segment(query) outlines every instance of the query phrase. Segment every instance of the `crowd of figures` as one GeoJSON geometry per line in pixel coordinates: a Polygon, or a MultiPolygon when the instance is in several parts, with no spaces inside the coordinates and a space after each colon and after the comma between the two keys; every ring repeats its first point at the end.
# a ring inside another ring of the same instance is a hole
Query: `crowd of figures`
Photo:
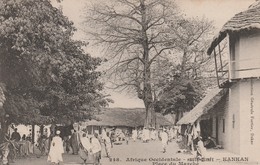
{"type": "Polygon", "coordinates": [[[213,137],[211,137],[212,132],[209,130],[204,126],[202,127],[203,129],[201,130],[201,127],[200,122],[198,121],[192,124],[183,125],[178,127],[178,136],[177,141],[182,149],[180,152],[189,152],[196,156],[198,158],[207,157],[207,149],[213,149],[211,148],[218,149],[223,149],[223,147],[222,146],[217,144],[217,140],[213,137]]]}
{"type": "Polygon", "coordinates": [[[50,125],[52,127],[44,128],[41,133],[37,132],[37,137],[34,142],[33,142],[31,133],[27,135],[23,134],[22,137],[15,127],[11,135],[1,133],[1,142],[0,148],[2,161],[4,165],[14,161],[17,156],[23,157],[27,157],[33,154],[37,156],[46,155],[48,156],[47,160],[53,164],[58,164],[63,161],[62,154],[64,153],[77,155],[86,163],[100,164],[101,156],[101,151],[107,158],[111,158],[111,150],[113,145],[128,144],[129,140],[131,139],[133,143],[137,141],[144,143],[149,143],[153,141],[161,141],[162,147],[161,149],[164,154],[167,150],[167,145],[174,140],[178,143],[184,143],[192,152],[195,151],[198,157],[203,157],[207,147],[208,148],[216,146],[216,144],[212,138],[202,141],[203,139],[200,135],[200,130],[194,126],[190,126],[183,130],[179,127],[162,127],[158,129],[145,127],[141,128],[125,129],[123,130],[119,128],[102,128],[102,130],[90,133],[85,129],[79,127],[75,128],[72,125],[68,126],[62,126],[50,125]],[[34,153],[37,148],[39,150],[38,154],[34,153]]]}
{"type": "Polygon", "coordinates": [[[16,127],[13,132],[9,137],[7,134],[2,139],[6,139],[3,141],[9,142],[8,149],[1,149],[2,160],[3,164],[8,164],[8,162],[13,162],[16,157],[27,157],[31,155],[41,156],[42,155],[46,155],[48,156],[47,160],[53,164],[58,164],[63,161],[62,154],[64,153],[78,155],[86,163],[100,164],[101,155],[101,151],[104,151],[103,155],[106,155],[107,159],[111,157],[111,150],[113,147],[113,145],[119,145],[123,143],[123,142],[127,145],[130,138],[134,142],[138,140],[144,143],[148,143],[151,141],[161,140],[163,152],[166,152],[166,147],[169,142],[176,138],[177,133],[175,129],[170,127],[157,129],[153,128],[136,128],[128,130],[124,130],[117,128],[108,128],[110,129],[103,128],[101,132],[93,132],[93,134],[89,134],[88,132],[83,129],[76,129],[72,126],[60,127],[62,126],[51,125],[51,127],[43,129],[42,133],[37,132],[37,137],[33,143],[32,138],[31,132],[27,137],[25,134],[21,136],[19,132],[18,133],[16,127]],[[37,148],[38,154],[34,153],[37,148]]]}
{"type": "Polygon", "coordinates": [[[22,157],[26,157],[33,153],[33,150],[34,146],[32,142],[32,134],[27,135],[23,134],[22,137],[18,131],[17,133],[17,128],[14,128],[14,130],[11,134],[7,134],[0,130],[0,148],[2,161],[4,165],[7,164],[9,163],[7,162],[14,162],[14,161],[18,156],[22,157]]]}
{"type": "Polygon", "coordinates": [[[31,156],[35,156],[39,157],[43,155],[47,155],[47,161],[53,164],[60,164],[63,160],[62,155],[65,151],[69,154],[73,154],[78,155],[82,158],[84,162],[89,161],[95,164],[99,164],[101,156],[101,142],[106,146],[107,155],[109,158],[111,146],[112,145],[110,139],[107,135],[103,135],[101,140],[96,132],[93,136],[87,136],[87,133],[80,130],[76,131],[72,126],[64,127],[53,125],[49,128],[45,128],[42,133],[37,132],[37,137],[33,143],[32,138],[32,134],[24,135],[26,134],[21,135],[15,127],[11,134],[5,133],[1,130],[0,135],[0,150],[1,162],[0,164],[7,165],[12,162],[14,162],[17,157],[24,158],[31,156]]]}

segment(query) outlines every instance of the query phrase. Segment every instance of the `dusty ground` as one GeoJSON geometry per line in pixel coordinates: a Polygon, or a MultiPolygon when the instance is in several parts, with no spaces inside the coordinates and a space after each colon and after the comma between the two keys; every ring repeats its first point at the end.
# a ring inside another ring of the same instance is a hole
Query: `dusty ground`
{"type": "MultiPolygon", "coordinates": [[[[102,165],[158,165],[196,165],[221,164],[225,165],[246,164],[258,164],[254,162],[223,162],[223,157],[230,156],[236,156],[222,150],[209,150],[206,157],[207,159],[205,162],[189,160],[195,157],[188,153],[176,153],[179,149],[176,142],[171,142],[167,147],[167,152],[163,154],[161,143],[160,141],[155,141],[147,143],[143,143],[140,141],[134,142],[130,141],[128,145],[124,143],[120,145],[115,145],[112,149],[111,154],[112,158],[110,159],[106,157],[103,153],[101,161],[102,165]]],[[[11,163],[10,165],[48,165],[46,155],[39,158],[33,156],[30,158],[17,159],[15,163],[11,163]]],[[[82,164],[83,161],[80,159],[78,155],[65,154],[63,155],[64,161],[63,165],[73,165],[82,164]]]]}

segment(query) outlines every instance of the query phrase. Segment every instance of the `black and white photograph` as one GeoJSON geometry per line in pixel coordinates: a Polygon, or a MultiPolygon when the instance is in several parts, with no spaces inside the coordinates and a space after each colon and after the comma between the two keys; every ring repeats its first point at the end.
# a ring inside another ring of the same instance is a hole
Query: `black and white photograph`
{"type": "Polygon", "coordinates": [[[260,0],[0,0],[0,165],[219,165],[260,165],[260,0]]]}

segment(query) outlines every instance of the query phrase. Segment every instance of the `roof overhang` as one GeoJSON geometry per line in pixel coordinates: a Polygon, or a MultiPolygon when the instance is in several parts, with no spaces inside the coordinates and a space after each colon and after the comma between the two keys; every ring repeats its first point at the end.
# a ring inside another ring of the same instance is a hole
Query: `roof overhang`
{"type": "Polygon", "coordinates": [[[205,114],[211,109],[221,100],[223,96],[225,96],[228,90],[229,89],[222,89],[216,88],[212,90],[211,90],[192,110],[180,119],[177,123],[177,125],[188,124],[192,124],[198,120],[203,114],[205,114]]]}
{"type": "Polygon", "coordinates": [[[220,32],[218,36],[214,37],[214,38],[210,46],[207,51],[207,54],[210,55],[212,54],[212,52],[217,45],[227,36],[227,32],[220,32]]]}
{"type": "Polygon", "coordinates": [[[222,28],[218,35],[214,37],[212,42],[210,46],[207,51],[207,54],[211,56],[212,52],[217,45],[227,36],[227,34],[240,32],[243,31],[248,31],[254,29],[260,29],[260,1],[259,1],[249,7],[248,10],[241,12],[237,14],[227,22],[225,24],[222,28]]]}

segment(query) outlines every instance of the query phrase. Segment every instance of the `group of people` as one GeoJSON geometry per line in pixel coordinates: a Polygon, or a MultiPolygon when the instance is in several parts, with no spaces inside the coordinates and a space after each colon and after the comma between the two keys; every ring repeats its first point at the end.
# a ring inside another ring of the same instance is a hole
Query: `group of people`
{"type": "Polygon", "coordinates": [[[217,145],[215,138],[209,136],[209,134],[201,134],[200,126],[200,122],[195,122],[195,123],[187,125],[186,127],[182,127],[182,129],[179,129],[178,132],[179,135],[177,138],[177,142],[178,142],[186,147],[188,151],[195,155],[199,158],[205,157],[207,152],[206,153],[207,149],[212,148],[222,148],[221,146],[217,145]],[[182,137],[179,138],[179,136],[180,136],[182,137]]]}
{"type": "Polygon", "coordinates": [[[12,141],[16,142],[15,145],[16,148],[9,153],[10,161],[10,162],[14,162],[15,157],[16,159],[17,154],[24,157],[29,156],[29,154],[33,154],[33,150],[32,135],[30,134],[27,135],[23,134],[21,138],[21,136],[20,133],[19,133],[17,128],[14,128],[14,132],[11,135],[10,140],[14,140],[12,141]]]}
{"type": "Polygon", "coordinates": [[[144,127],[143,129],[139,128],[138,131],[136,128],[132,130],[132,138],[134,142],[138,139],[142,140],[144,142],[142,143],[147,143],[150,141],[154,141],[160,139],[162,143],[163,154],[164,153],[166,152],[166,147],[169,141],[170,142],[177,137],[177,131],[175,128],[171,127],[166,127],[168,128],[163,127],[158,130],[157,130],[154,128],[148,128],[144,127]]]}
{"type": "Polygon", "coordinates": [[[20,133],[19,133],[17,128],[12,128],[13,130],[12,134],[4,133],[2,129],[0,132],[1,137],[0,138],[0,147],[2,160],[3,164],[7,164],[10,162],[14,162],[17,156],[26,157],[33,153],[33,149],[32,136],[31,134],[25,135],[24,133],[22,137],[21,137],[20,133]]]}
{"type": "Polygon", "coordinates": [[[177,130],[175,128],[171,127],[163,128],[159,129],[159,131],[154,128],[148,128],[144,127],[142,130],[141,128],[137,130],[138,129],[133,129],[132,132],[132,138],[135,142],[137,138],[138,139],[142,140],[145,144],[146,143],[150,141],[154,141],[159,139],[160,137],[160,131],[161,133],[164,128],[167,133],[169,140],[170,141],[171,141],[176,138],[177,134],[177,130]]]}
{"type": "MultiPolygon", "coordinates": [[[[178,135],[179,133],[176,128],[172,127],[163,127],[157,130],[153,128],[148,128],[144,127],[143,129],[136,129],[136,128],[131,131],[119,131],[116,129],[112,129],[108,131],[104,128],[102,130],[100,135],[95,131],[94,136],[90,135],[83,131],[76,131],[74,128],[70,130],[71,132],[70,136],[62,136],[59,128],[51,129],[52,130],[50,135],[48,135],[46,129],[40,137],[38,137],[37,145],[44,145],[44,153],[48,155],[48,160],[53,164],[58,164],[63,161],[62,155],[65,150],[68,154],[71,150],[73,154],[79,155],[84,162],[88,162],[90,161],[94,164],[100,164],[101,154],[102,148],[106,155],[109,159],[111,156],[111,149],[113,146],[113,139],[119,140],[123,140],[128,142],[130,136],[134,142],[138,139],[145,143],[147,143],[151,141],[160,140],[162,144],[162,152],[165,154],[168,143],[175,139],[178,143],[178,135]]],[[[21,156],[26,156],[33,152],[32,149],[32,141],[30,137],[25,135],[21,137],[19,133],[15,127],[13,134],[12,132],[10,139],[18,143],[20,145],[17,147],[21,156]]],[[[206,150],[204,146],[209,147],[216,145],[211,137],[205,142],[209,143],[202,142],[202,137],[198,136],[198,140],[194,146],[193,146],[196,150],[199,157],[203,156],[206,150]]],[[[11,160],[15,158],[14,153],[8,153],[11,160]]],[[[194,134],[197,135],[196,131],[190,131],[194,134]]]]}
{"type": "MultiPolygon", "coordinates": [[[[107,157],[110,157],[110,153],[112,146],[111,139],[109,133],[110,132],[103,131],[100,137],[98,133],[94,133],[94,136],[87,136],[87,133],[86,133],[82,131],[78,131],[72,130],[71,140],[72,144],[71,149],[72,147],[73,154],[75,154],[79,155],[82,160],[86,163],[92,163],[96,165],[100,164],[102,146],[105,146],[105,149],[107,157]]],[[[55,135],[51,140],[49,152],[47,160],[53,164],[58,164],[63,161],[62,155],[64,152],[64,146],[66,147],[66,144],[64,145],[65,141],[63,140],[62,139],[60,135],[61,131],[57,130],[55,135]]]]}

